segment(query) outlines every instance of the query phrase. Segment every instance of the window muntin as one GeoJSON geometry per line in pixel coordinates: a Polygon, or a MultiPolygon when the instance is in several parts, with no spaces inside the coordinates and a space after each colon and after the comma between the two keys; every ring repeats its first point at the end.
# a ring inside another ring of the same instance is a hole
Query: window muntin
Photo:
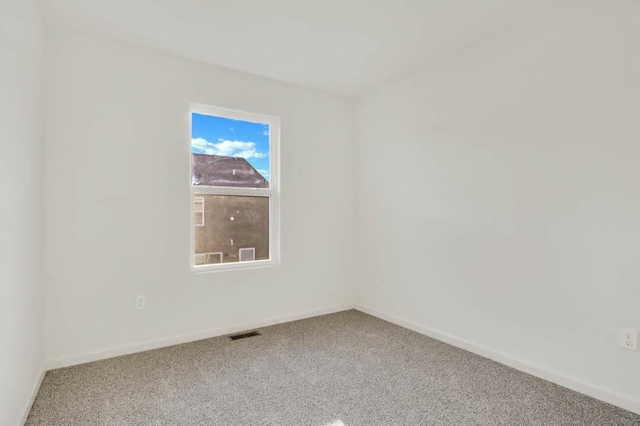
{"type": "Polygon", "coordinates": [[[191,241],[191,269],[197,271],[220,270],[277,264],[279,260],[279,203],[278,168],[279,122],[277,118],[204,106],[196,105],[192,107],[192,134],[190,150],[191,160],[192,234],[191,241]],[[236,136],[235,140],[229,140],[230,136],[236,136]]]}

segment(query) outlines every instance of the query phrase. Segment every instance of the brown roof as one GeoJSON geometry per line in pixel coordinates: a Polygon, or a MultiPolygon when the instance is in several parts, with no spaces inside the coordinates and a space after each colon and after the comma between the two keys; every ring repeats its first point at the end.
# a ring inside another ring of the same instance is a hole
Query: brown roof
{"type": "Polygon", "coordinates": [[[269,183],[246,159],[239,157],[233,157],[192,153],[192,182],[196,185],[216,186],[239,187],[269,188],[269,183]]]}

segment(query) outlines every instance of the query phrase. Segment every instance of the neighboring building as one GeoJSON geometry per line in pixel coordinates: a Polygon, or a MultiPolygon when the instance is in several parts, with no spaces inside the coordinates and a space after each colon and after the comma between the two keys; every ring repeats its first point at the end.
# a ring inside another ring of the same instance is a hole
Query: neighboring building
{"type": "Polygon", "coordinates": [[[192,183],[196,185],[238,187],[265,188],[269,188],[269,183],[245,158],[214,155],[198,154],[192,153],[192,183]]]}
{"type": "MultiPolygon", "coordinates": [[[[198,265],[269,259],[269,197],[201,194],[196,193],[194,197],[195,233],[195,263],[198,265]]],[[[250,164],[244,158],[199,154],[192,154],[192,182],[196,185],[237,187],[268,188],[270,183],[250,164]]]]}

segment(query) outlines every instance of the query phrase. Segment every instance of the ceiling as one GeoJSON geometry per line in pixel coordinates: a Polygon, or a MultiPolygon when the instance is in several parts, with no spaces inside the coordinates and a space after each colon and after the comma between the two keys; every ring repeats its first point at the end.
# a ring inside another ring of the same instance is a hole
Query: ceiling
{"type": "Polygon", "coordinates": [[[42,0],[48,25],[68,27],[84,32],[249,73],[344,95],[355,96],[366,94],[382,84],[405,75],[417,68],[511,28],[543,11],[558,0],[235,0],[42,0]]]}

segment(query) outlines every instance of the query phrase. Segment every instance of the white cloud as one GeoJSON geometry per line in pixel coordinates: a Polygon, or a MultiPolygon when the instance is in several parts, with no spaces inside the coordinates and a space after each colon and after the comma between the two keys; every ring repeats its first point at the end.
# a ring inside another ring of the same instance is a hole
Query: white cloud
{"type": "Polygon", "coordinates": [[[192,139],[192,147],[195,152],[211,155],[218,155],[236,157],[241,157],[247,159],[258,159],[267,157],[269,153],[260,152],[257,150],[255,142],[234,141],[226,140],[220,140],[217,142],[210,142],[202,138],[192,139]]]}
{"type": "Polygon", "coordinates": [[[261,169],[256,170],[266,179],[268,180],[269,178],[269,171],[267,170],[261,169]]]}

